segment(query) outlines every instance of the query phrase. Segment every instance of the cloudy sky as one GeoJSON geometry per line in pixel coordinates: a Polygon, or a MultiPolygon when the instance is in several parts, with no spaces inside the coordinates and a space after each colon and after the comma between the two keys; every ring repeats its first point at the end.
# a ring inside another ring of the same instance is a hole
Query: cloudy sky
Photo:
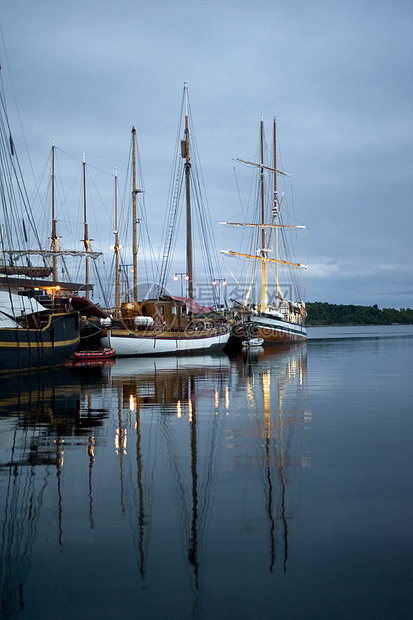
{"type": "MultiPolygon", "coordinates": [[[[8,90],[8,106],[13,126],[21,123],[31,162],[27,176],[39,176],[54,138],[59,149],[81,159],[83,152],[94,169],[112,174],[117,165],[120,179],[125,172],[132,124],[137,129],[148,213],[155,247],[165,211],[183,84],[187,81],[212,222],[216,227],[216,245],[223,246],[218,220],[229,219],[240,210],[232,157],[250,158],[255,154],[261,112],[270,136],[272,117],[276,115],[284,169],[291,173],[297,219],[306,224],[307,301],[328,301],[332,303],[377,304],[381,307],[413,307],[412,229],[413,163],[413,5],[411,0],[263,0],[257,4],[248,0],[168,1],[164,0],[92,0],[48,1],[13,0],[2,6],[0,14],[2,37],[2,74],[8,90]]],[[[102,201],[111,208],[113,197],[107,180],[101,182],[102,201]]]]}

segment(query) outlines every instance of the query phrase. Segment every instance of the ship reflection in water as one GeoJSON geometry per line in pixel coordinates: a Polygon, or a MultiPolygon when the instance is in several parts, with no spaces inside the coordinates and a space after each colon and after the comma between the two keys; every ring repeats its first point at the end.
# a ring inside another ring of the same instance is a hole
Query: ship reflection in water
{"type": "MultiPolygon", "coordinates": [[[[1,508],[2,513],[1,586],[1,618],[23,615],[52,617],[53,610],[65,609],[63,617],[86,617],[92,610],[101,617],[115,617],[120,610],[144,617],[206,617],[218,604],[223,611],[235,595],[240,605],[275,572],[288,573],[288,555],[295,542],[291,526],[300,508],[300,484],[302,468],[310,466],[310,430],[311,422],[306,383],[306,345],[275,351],[249,350],[232,359],[223,354],[182,358],[120,359],[111,365],[71,367],[56,371],[7,379],[0,404],[1,508]],[[121,588],[122,602],[117,599],[121,588]]],[[[227,616],[235,616],[237,604],[227,616]]]]}

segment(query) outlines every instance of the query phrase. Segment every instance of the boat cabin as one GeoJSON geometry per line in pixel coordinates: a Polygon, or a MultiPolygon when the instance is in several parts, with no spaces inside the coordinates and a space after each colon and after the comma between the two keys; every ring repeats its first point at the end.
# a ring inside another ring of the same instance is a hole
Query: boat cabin
{"type": "Polygon", "coordinates": [[[132,302],[123,303],[121,307],[122,319],[130,328],[138,329],[159,328],[165,329],[169,331],[184,331],[191,319],[191,315],[188,311],[187,306],[185,302],[168,297],[163,297],[159,299],[144,300],[135,304],[132,302]],[[139,320],[139,317],[150,319],[151,317],[154,321],[143,320],[139,320]]]}

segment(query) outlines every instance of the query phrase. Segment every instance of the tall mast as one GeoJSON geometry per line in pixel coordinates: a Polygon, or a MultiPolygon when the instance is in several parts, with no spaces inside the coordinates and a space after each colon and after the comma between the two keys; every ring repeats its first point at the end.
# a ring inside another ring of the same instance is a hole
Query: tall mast
{"type": "Polygon", "coordinates": [[[115,316],[118,317],[120,305],[119,294],[119,249],[120,251],[118,232],[118,224],[117,201],[117,168],[115,168],[115,232],[114,230],[115,238],[115,243],[114,247],[115,255],[115,316]]]}
{"type": "Polygon", "coordinates": [[[264,197],[264,146],[263,148],[264,136],[263,119],[261,115],[260,130],[260,161],[261,165],[260,178],[261,206],[261,224],[263,225],[261,233],[261,242],[262,246],[261,253],[262,260],[261,261],[261,311],[265,313],[267,309],[266,286],[266,260],[265,237],[265,230],[264,226],[265,222],[265,213],[264,208],[265,204],[264,197]]]}
{"type": "Polygon", "coordinates": [[[136,185],[136,132],[135,127],[132,127],[132,156],[133,178],[133,188],[132,192],[133,204],[133,300],[136,305],[138,301],[138,296],[137,273],[138,269],[137,262],[137,211],[136,196],[138,192],[136,185]]]}
{"type": "MultiPolygon", "coordinates": [[[[279,214],[278,209],[277,184],[276,159],[276,120],[274,116],[273,127],[273,142],[274,160],[273,164],[274,170],[273,176],[274,186],[273,223],[274,224],[278,224],[278,218],[279,214]]],[[[279,306],[278,263],[275,263],[275,269],[276,291],[275,302],[276,310],[278,310],[279,306]]],[[[274,228],[275,248],[275,260],[278,260],[278,228],[274,228]]]]}
{"type": "Polygon", "coordinates": [[[55,282],[57,279],[57,260],[56,256],[58,239],[56,231],[55,206],[55,150],[54,139],[53,137],[52,156],[52,232],[51,236],[52,246],[52,250],[54,253],[52,259],[52,278],[55,282]]]}
{"type": "MultiPolygon", "coordinates": [[[[88,236],[87,212],[86,207],[86,171],[85,154],[83,154],[83,185],[84,207],[84,245],[86,254],[85,261],[85,285],[89,284],[89,260],[87,254],[89,252],[90,240],[88,236]]],[[[89,293],[87,289],[85,296],[88,300],[89,296],[89,293]]]]}
{"type": "Polygon", "coordinates": [[[185,110],[185,139],[183,143],[183,157],[185,157],[186,204],[187,234],[187,259],[188,297],[193,299],[193,279],[192,256],[192,234],[191,211],[190,180],[190,172],[191,168],[189,148],[188,108],[187,85],[185,81],[184,86],[185,110]]]}

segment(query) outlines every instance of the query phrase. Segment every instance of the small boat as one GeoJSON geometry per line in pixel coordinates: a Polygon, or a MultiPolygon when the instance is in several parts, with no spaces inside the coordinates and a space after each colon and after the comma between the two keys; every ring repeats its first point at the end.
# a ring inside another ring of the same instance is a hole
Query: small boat
{"type": "Polygon", "coordinates": [[[249,338],[245,340],[242,343],[243,348],[263,347],[262,346],[265,340],[262,338],[249,338]]]}
{"type": "Polygon", "coordinates": [[[81,361],[111,359],[116,356],[116,351],[112,348],[104,348],[94,351],[89,350],[83,351],[74,351],[74,357],[76,361],[81,361]]]}

